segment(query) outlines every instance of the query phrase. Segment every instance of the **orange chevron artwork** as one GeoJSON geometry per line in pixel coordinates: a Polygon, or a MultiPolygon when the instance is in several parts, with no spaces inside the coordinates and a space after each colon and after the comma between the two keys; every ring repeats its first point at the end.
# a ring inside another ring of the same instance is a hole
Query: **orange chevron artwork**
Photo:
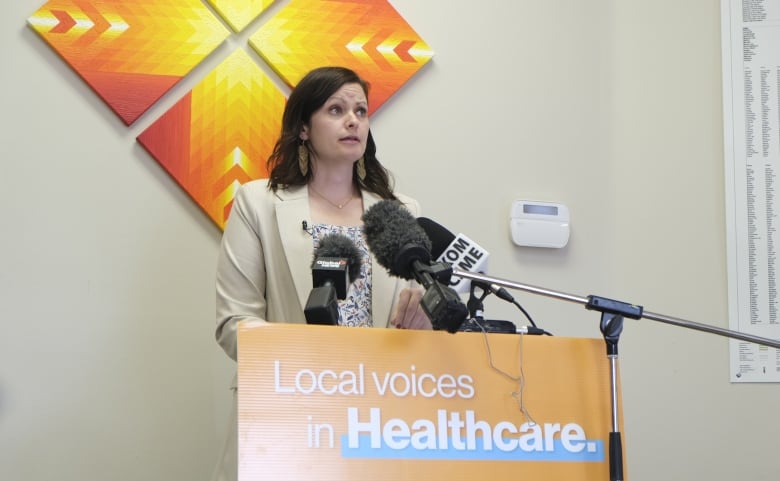
{"type": "MultiPolygon", "coordinates": [[[[254,52],[238,48],[211,72],[197,86],[142,132],[137,140],[220,228],[224,227],[237,187],[246,181],[267,176],[266,163],[281,128],[281,117],[287,96],[276,86],[283,83],[292,88],[308,70],[325,65],[340,65],[354,69],[371,84],[369,103],[372,114],[430,60],[434,53],[386,0],[290,0],[252,34],[249,42],[254,52]],[[281,79],[281,83],[268,77],[258,63],[262,59],[281,79]]],[[[127,125],[131,125],[230,35],[219,16],[237,32],[244,29],[271,6],[275,0],[206,0],[216,14],[202,0],[51,0],[30,17],[27,23],[69,64],[127,125]]]]}
{"type": "Polygon", "coordinates": [[[239,185],[249,180],[267,176],[266,161],[272,150],[281,127],[281,120],[286,98],[274,83],[242,49],[237,49],[186,96],[139,136],[138,140],[219,227],[223,229],[235,193],[239,185]]]}
{"type": "Polygon", "coordinates": [[[48,2],[28,19],[28,24],[63,58],[128,126],[133,122],[227,38],[229,32],[215,16],[198,0],[153,0],[133,1],[111,0],[90,1],[68,0],[53,0],[48,2]]]}
{"type": "Polygon", "coordinates": [[[340,65],[353,69],[370,82],[369,108],[373,113],[408,80],[432,58],[433,53],[430,48],[386,0],[366,1],[344,0],[329,1],[311,0],[293,0],[250,37],[250,44],[289,86],[293,86],[311,69],[324,65],[340,65]]]}

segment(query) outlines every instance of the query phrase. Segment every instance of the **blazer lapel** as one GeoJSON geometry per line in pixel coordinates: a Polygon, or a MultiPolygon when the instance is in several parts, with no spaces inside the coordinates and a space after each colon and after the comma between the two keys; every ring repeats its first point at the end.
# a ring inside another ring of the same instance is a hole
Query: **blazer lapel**
{"type": "Polygon", "coordinates": [[[312,288],[311,261],[313,253],[313,245],[312,236],[301,227],[304,220],[311,224],[307,190],[304,186],[277,191],[277,201],[275,205],[279,234],[298,298],[302,309],[304,309],[310,292],[312,288]],[[302,252],[308,252],[310,255],[301,255],[302,252]]]}

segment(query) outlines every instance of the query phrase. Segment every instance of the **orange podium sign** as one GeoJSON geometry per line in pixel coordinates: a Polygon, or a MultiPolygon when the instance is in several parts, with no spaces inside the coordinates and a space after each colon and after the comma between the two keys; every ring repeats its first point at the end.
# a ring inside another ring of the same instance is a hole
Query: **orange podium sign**
{"type": "Polygon", "coordinates": [[[480,333],[347,328],[291,324],[242,325],[238,332],[239,481],[273,480],[449,480],[609,480],[608,439],[612,426],[609,360],[603,339],[568,338],[480,333]]]}

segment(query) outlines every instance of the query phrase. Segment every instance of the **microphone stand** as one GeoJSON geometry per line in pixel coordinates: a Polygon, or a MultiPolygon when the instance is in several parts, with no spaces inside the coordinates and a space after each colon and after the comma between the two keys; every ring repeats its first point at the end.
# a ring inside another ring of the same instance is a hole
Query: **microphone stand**
{"type": "Polygon", "coordinates": [[[491,283],[507,288],[511,288],[558,299],[585,305],[586,309],[615,314],[634,319],[648,319],[685,328],[707,332],[714,334],[780,349],[780,340],[771,339],[708,325],[655,313],[644,311],[642,307],[593,295],[583,297],[507,280],[461,270],[453,267],[452,274],[462,278],[491,283]]]}
{"type": "Polygon", "coordinates": [[[585,297],[577,296],[540,287],[520,283],[461,270],[453,267],[452,274],[461,278],[479,281],[528,292],[584,305],[586,309],[601,312],[600,329],[604,337],[610,362],[612,431],[609,435],[609,459],[610,481],[623,481],[622,443],[618,423],[617,386],[617,361],[618,353],[617,344],[622,331],[624,318],[639,319],[643,318],[736,339],[780,349],[780,341],[699,323],[682,319],[644,311],[643,307],[620,301],[592,295],[585,297]]]}

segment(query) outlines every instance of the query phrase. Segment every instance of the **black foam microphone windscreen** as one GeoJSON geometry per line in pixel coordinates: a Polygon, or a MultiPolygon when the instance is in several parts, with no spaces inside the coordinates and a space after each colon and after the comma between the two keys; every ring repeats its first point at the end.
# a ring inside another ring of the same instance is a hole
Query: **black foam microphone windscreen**
{"type": "Polygon", "coordinates": [[[415,260],[429,264],[431,257],[431,242],[422,228],[418,224],[416,219],[399,201],[383,200],[368,208],[363,216],[364,225],[363,230],[368,247],[374,255],[379,264],[386,268],[391,275],[410,280],[415,278],[412,266],[415,260]]]}
{"type": "Polygon", "coordinates": [[[417,222],[426,234],[430,240],[432,245],[431,250],[431,257],[434,259],[438,259],[445,251],[450,244],[455,240],[456,236],[446,228],[440,224],[426,217],[417,217],[417,222]]]}
{"type": "Polygon", "coordinates": [[[359,274],[362,262],[362,256],[357,246],[351,239],[344,235],[335,233],[324,236],[320,241],[317,249],[314,254],[311,267],[315,269],[318,258],[334,258],[345,259],[347,263],[348,274],[350,283],[355,280],[359,274]]]}

